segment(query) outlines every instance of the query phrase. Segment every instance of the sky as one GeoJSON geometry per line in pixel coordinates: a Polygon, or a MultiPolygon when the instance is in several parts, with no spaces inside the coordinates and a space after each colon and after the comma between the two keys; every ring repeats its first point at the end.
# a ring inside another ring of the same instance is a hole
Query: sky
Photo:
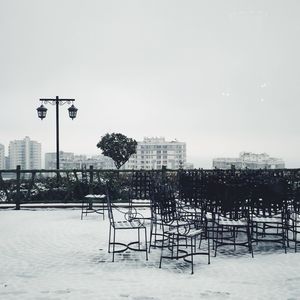
{"type": "Polygon", "coordinates": [[[205,0],[84,0],[0,0],[0,142],[7,148],[10,141],[28,136],[32,139],[41,142],[43,152],[55,152],[55,106],[47,105],[48,115],[42,122],[37,116],[36,109],[40,104],[39,98],[74,98],[79,115],[72,121],[68,116],[67,105],[60,106],[60,149],[78,154],[101,154],[95,145],[105,133],[120,132],[140,142],[145,137],[163,136],[168,140],[176,139],[187,143],[187,160],[196,167],[209,168],[214,157],[237,157],[241,151],[266,152],[271,156],[284,159],[288,168],[300,167],[300,10],[300,0],[205,0]]]}

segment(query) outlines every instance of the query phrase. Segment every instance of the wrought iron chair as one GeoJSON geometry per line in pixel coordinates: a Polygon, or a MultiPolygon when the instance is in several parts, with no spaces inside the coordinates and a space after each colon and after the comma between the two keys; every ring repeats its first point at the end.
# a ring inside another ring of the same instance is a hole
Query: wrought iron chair
{"type": "Polygon", "coordinates": [[[155,248],[157,247],[161,247],[163,242],[165,238],[165,231],[168,230],[173,221],[173,217],[175,212],[176,207],[176,203],[174,202],[167,206],[163,206],[163,203],[166,203],[171,200],[170,195],[171,191],[170,186],[166,185],[156,184],[152,186],[150,198],[151,200],[150,204],[151,214],[150,236],[149,249],[149,254],[151,250],[151,247],[155,248]],[[163,207],[169,211],[163,215],[162,210],[163,207]]]}
{"type": "Polygon", "coordinates": [[[290,241],[294,243],[294,251],[297,252],[299,243],[300,245],[300,237],[299,239],[300,231],[300,187],[296,187],[294,193],[293,198],[288,211],[288,215],[287,226],[288,230],[287,235],[288,242],[291,242],[290,241]]]}
{"type": "Polygon", "coordinates": [[[112,261],[114,262],[115,257],[115,253],[120,253],[124,252],[129,249],[135,251],[145,252],[146,260],[148,260],[147,234],[146,228],[139,218],[132,218],[128,215],[128,211],[124,212],[114,205],[111,201],[108,189],[107,190],[107,205],[109,221],[109,237],[108,252],[111,253],[112,251],[112,261]],[[138,236],[138,240],[127,243],[116,241],[116,232],[125,230],[132,230],[136,231],[138,236]],[[140,230],[144,231],[144,246],[142,247],[141,237],[140,230]],[[123,218],[117,220],[115,217],[115,211],[123,218]],[[115,247],[118,246],[118,249],[115,247]]]}
{"type": "Polygon", "coordinates": [[[213,213],[215,206],[209,197],[210,186],[209,178],[207,174],[202,170],[180,170],[178,173],[179,198],[177,202],[181,208],[181,209],[186,215],[199,220],[204,221],[206,235],[208,239],[213,231],[212,220],[213,222],[213,213]]]}
{"type": "Polygon", "coordinates": [[[285,252],[286,254],[287,232],[287,184],[284,179],[270,178],[261,182],[257,182],[253,188],[251,199],[251,212],[250,217],[251,219],[253,235],[252,233],[253,242],[257,244],[260,242],[265,242],[278,243],[283,246],[285,252]]]}
{"type": "Polygon", "coordinates": [[[215,255],[216,257],[218,248],[222,246],[233,246],[235,251],[237,246],[243,246],[247,247],[253,258],[250,222],[248,204],[247,202],[248,190],[246,185],[238,183],[219,183],[218,188],[216,185],[216,194],[221,198],[217,201],[219,206],[214,218],[215,225],[214,242],[215,255]]]}
{"type": "Polygon", "coordinates": [[[162,226],[167,226],[162,233],[163,237],[161,241],[161,253],[159,267],[161,268],[163,259],[182,259],[191,264],[191,273],[194,274],[194,256],[199,255],[204,255],[208,256],[208,263],[210,263],[210,248],[209,239],[208,242],[207,251],[200,251],[201,240],[205,238],[205,231],[202,226],[204,225],[192,214],[191,214],[185,210],[181,210],[181,208],[176,201],[174,194],[169,186],[166,186],[160,189],[159,197],[156,202],[157,203],[161,218],[162,226]],[[198,240],[199,242],[197,247],[198,240]]]}

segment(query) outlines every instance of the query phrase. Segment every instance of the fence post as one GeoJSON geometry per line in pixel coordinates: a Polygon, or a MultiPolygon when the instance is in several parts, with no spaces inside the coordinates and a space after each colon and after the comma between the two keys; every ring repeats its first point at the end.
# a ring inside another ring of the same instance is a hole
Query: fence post
{"type": "MultiPolygon", "coordinates": [[[[89,170],[89,194],[93,194],[93,172],[94,174],[93,169],[93,165],[90,165],[89,170]]],[[[89,203],[89,209],[92,209],[93,204],[92,199],[89,203]]]]}
{"type": "Polygon", "coordinates": [[[166,181],[167,166],[163,165],[162,168],[162,182],[165,183],[166,181]]]}
{"type": "Polygon", "coordinates": [[[20,189],[21,179],[20,181],[21,177],[21,172],[20,174],[21,166],[19,165],[17,165],[16,170],[16,183],[17,187],[15,203],[16,207],[16,210],[20,210],[20,189]]]}

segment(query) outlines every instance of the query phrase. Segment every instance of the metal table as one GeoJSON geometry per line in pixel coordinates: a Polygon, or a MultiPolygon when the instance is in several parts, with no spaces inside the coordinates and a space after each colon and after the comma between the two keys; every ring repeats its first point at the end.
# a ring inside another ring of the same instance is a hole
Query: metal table
{"type": "Polygon", "coordinates": [[[102,194],[103,195],[95,194],[88,194],[83,198],[82,202],[81,219],[83,219],[83,217],[84,213],[87,217],[87,214],[92,213],[102,214],[103,216],[103,221],[105,217],[105,203],[106,195],[102,194]]]}

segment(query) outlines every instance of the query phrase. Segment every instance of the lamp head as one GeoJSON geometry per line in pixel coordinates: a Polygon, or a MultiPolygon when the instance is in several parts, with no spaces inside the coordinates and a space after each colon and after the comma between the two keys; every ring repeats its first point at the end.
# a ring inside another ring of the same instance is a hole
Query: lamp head
{"type": "Polygon", "coordinates": [[[47,108],[45,107],[43,106],[45,105],[41,105],[41,106],[37,108],[38,117],[42,120],[46,117],[47,112],[47,108]]]}
{"type": "Polygon", "coordinates": [[[73,120],[75,117],[76,119],[78,109],[72,104],[71,107],[68,108],[69,113],[69,117],[73,120]]]}

